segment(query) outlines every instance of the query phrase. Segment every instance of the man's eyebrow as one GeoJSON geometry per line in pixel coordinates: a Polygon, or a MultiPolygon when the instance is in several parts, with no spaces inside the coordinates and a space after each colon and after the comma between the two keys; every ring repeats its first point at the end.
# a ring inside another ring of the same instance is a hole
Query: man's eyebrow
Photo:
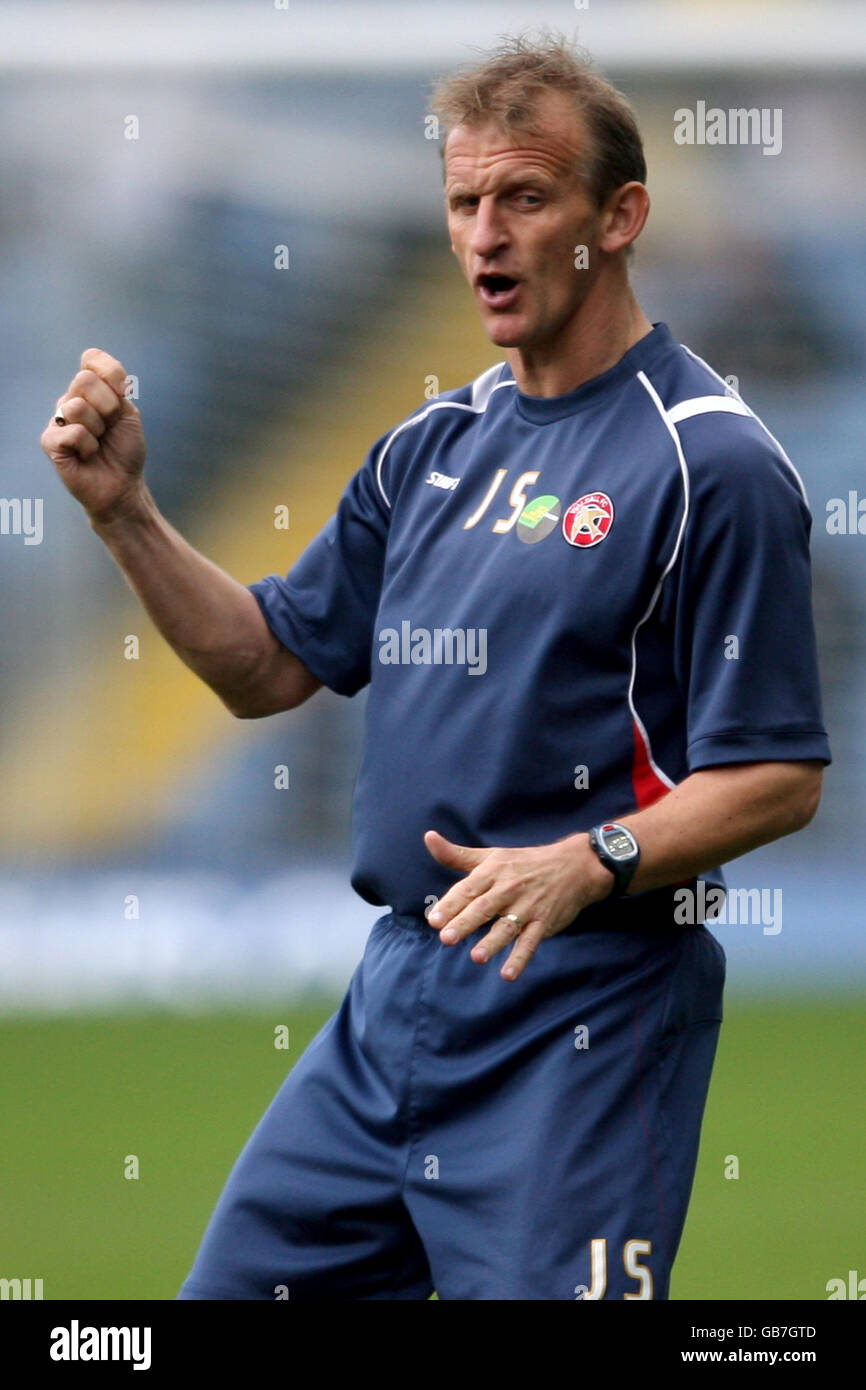
{"type": "Polygon", "coordinates": [[[537,171],[530,172],[526,171],[507,176],[503,182],[502,189],[509,190],[529,184],[538,185],[548,185],[554,182],[550,175],[537,171]]]}
{"type": "MultiPolygon", "coordinates": [[[[506,175],[497,191],[511,191],[515,188],[530,184],[549,186],[553,181],[549,175],[539,172],[527,172],[506,175]]],[[[446,192],[449,197],[477,196],[471,188],[460,181],[451,185],[446,182],[446,192]]]]}

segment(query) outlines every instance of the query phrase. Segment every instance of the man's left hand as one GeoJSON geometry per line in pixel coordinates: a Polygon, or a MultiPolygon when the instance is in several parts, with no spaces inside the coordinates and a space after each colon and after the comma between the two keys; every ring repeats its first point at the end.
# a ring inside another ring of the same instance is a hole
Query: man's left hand
{"type": "Polygon", "coordinates": [[[426,917],[444,945],[454,945],[494,918],[492,927],[470,951],[472,959],[482,964],[513,943],[513,947],[500,973],[504,979],[515,979],[522,973],[541,941],[560,932],[573,921],[585,907],[609,895],[615,880],[590,848],[587,834],[577,834],[552,844],[517,848],[462,846],[431,830],[423,836],[427,849],[438,862],[451,869],[461,871],[466,875],[437,902],[426,917]]]}

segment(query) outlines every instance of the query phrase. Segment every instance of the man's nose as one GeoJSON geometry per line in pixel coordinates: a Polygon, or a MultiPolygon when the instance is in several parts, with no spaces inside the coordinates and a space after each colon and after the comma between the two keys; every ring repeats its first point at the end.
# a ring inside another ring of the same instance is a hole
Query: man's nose
{"type": "Polygon", "coordinates": [[[481,198],[476,208],[469,245],[470,250],[480,258],[488,258],[503,246],[506,239],[504,223],[494,198],[481,198]]]}

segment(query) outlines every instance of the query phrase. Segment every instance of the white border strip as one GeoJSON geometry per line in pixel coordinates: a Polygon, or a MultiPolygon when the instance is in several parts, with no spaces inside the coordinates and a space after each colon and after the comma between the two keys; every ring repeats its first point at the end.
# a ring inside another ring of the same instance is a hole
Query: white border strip
{"type": "Polygon", "coordinates": [[[667,413],[669,420],[674,424],[701,414],[713,412],[724,412],[747,416],[752,413],[742,400],[737,397],[713,395],[693,398],[686,400],[671,408],[667,413]]]}
{"type": "MultiPolygon", "coordinates": [[[[775,437],[756,413],[742,401],[738,393],[734,393],[734,399],[738,400],[745,409],[745,413],[752,417],[762,429],[778,450],[780,455],[793,474],[798,484],[805,503],[811,514],[811,510],[805,486],[799,473],[780,443],[775,437]]],[[[729,392],[733,389],[720,376],[711,366],[684,344],[679,344],[691,357],[704,368],[729,392]]]]}
{"type": "Polygon", "coordinates": [[[670,789],[677,785],[657,764],[652,754],[651,743],[646,729],[635,708],[633,695],[636,672],[636,639],[639,629],[649,618],[657,602],[665,579],[675,563],[678,556],[689,513],[690,495],[690,482],[687,464],[678,433],[658,395],[645,373],[641,370],[636,376],[652,400],[674,443],[683,481],[684,504],[681,522],[672,554],[659,579],[646,611],[633,630],[631,642],[632,650],[632,666],[628,694],[628,702],[635,722],[644,741],[647,757],[654,772],[670,789]]]}
{"type": "Polygon", "coordinates": [[[392,443],[401,432],[426,419],[435,409],[456,409],[475,414],[483,414],[494,391],[505,386],[515,386],[516,382],[512,379],[499,382],[495,382],[494,378],[505,364],[499,363],[488,369],[472,382],[472,401],[479,404],[470,404],[454,401],[435,401],[419,414],[412,417],[398,425],[387,438],[380,451],[376,466],[376,480],[381,495],[390,510],[391,504],[382,483],[382,468],[388,451],[392,443]]]}

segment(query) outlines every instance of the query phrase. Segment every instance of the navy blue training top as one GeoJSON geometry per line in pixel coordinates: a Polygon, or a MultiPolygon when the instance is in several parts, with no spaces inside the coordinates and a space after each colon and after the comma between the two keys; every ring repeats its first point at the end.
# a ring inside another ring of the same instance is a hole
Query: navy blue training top
{"type": "MultiPolygon", "coordinates": [[[[520,392],[507,362],[421,406],[376,442],[343,493],[336,513],[283,578],[274,574],[251,586],[273,633],[329,688],[349,696],[370,683],[363,756],[354,794],[354,888],[369,902],[417,915],[461,876],[434,862],[421,839],[428,827],[470,846],[543,844],[648,806],[696,769],[750,761],[832,759],[823,721],[811,600],[808,499],[799,476],[781,447],[736,392],[659,323],[611,368],[565,395],[545,399],[520,392]]],[[[582,925],[639,925],[662,902],[668,911],[673,888],[598,903],[581,914],[582,925]]],[[[701,876],[723,886],[719,867],[701,876]]]]}

